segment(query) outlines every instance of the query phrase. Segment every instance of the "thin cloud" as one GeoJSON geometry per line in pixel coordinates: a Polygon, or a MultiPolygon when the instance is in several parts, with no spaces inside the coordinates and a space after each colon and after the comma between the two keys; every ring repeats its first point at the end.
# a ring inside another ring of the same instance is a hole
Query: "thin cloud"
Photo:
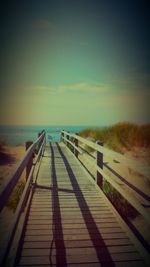
{"type": "Polygon", "coordinates": [[[80,82],[82,83],[78,83],[72,84],[62,85],[58,87],[58,91],[62,93],[64,92],[68,92],[72,93],[70,92],[79,93],[105,93],[109,91],[110,91],[110,87],[108,85],[100,84],[90,84],[86,82],[80,82]]]}

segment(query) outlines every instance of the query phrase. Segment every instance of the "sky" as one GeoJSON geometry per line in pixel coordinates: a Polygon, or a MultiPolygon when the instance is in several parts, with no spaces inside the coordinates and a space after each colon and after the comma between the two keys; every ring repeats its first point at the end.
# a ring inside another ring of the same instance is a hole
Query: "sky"
{"type": "Polygon", "coordinates": [[[150,75],[150,38],[149,34],[150,24],[149,16],[150,10],[147,0],[128,0],[124,1],[116,0],[55,0],[51,1],[39,0],[10,0],[1,1],[1,27],[0,31],[1,41],[0,49],[1,53],[0,80],[0,124],[23,125],[88,125],[101,126],[113,124],[122,121],[128,121],[141,124],[149,123],[150,75]]]}

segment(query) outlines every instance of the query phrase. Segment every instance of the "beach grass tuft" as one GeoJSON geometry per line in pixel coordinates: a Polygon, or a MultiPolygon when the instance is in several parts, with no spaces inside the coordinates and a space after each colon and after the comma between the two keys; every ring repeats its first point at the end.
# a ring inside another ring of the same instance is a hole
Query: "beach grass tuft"
{"type": "Polygon", "coordinates": [[[11,194],[7,203],[7,207],[13,211],[14,213],[16,209],[18,205],[18,204],[23,192],[25,185],[25,181],[24,179],[20,179],[17,184],[13,190],[13,192],[11,194]]]}
{"type": "Polygon", "coordinates": [[[84,130],[79,133],[79,135],[85,138],[90,138],[94,141],[98,140],[102,140],[104,143],[104,145],[113,150],[124,154],[124,150],[130,150],[134,147],[145,147],[149,149],[150,149],[150,124],[140,125],[135,124],[127,122],[121,122],[114,125],[108,127],[100,128],[89,128],[84,130]]]}

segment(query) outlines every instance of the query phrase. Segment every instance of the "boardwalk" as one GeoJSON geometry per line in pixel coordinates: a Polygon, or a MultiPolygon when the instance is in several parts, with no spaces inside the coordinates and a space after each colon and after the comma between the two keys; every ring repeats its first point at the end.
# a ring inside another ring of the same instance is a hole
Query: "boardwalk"
{"type": "Polygon", "coordinates": [[[18,266],[74,266],[91,267],[108,266],[129,267],[133,266],[140,267],[146,266],[140,254],[130,238],[126,229],[120,221],[101,191],[81,166],[73,154],[63,145],[56,143],[51,143],[46,149],[43,156],[33,195],[21,241],[20,247],[15,265],[18,266]]]}

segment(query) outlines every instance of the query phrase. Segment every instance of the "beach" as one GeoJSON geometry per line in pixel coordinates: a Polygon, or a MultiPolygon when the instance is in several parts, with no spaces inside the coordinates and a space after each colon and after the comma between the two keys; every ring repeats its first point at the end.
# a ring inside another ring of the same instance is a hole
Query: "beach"
{"type": "MultiPolygon", "coordinates": [[[[25,154],[25,147],[24,145],[20,145],[16,146],[10,145],[3,142],[1,142],[0,145],[0,188],[3,187],[14,172],[17,167],[17,166],[25,154]]],[[[16,206],[16,203],[14,204],[14,195],[12,195],[8,202],[8,204],[2,211],[0,215],[1,226],[0,231],[0,237],[1,235],[0,242],[0,251],[4,250],[3,249],[3,246],[6,241],[8,237],[9,231],[10,226],[11,228],[11,221],[13,220],[15,209],[14,205],[16,206]]],[[[23,181],[25,177],[24,172],[20,179],[21,180],[23,181]]]]}
{"type": "MultiPolygon", "coordinates": [[[[25,154],[25,145],[14,145],[6,144],[5,142],[1,142],[0,149],[0,186],[3,186],[11,176],[17,167],[17,166],[25,154]]],[[[109,167],[116,171],[120,175],[133,185],[142,190],[146,195],[150,195],[150,184],[149,180],[145,177],[116,161],[115,161],[108,157],[104,157],[104,162],[109,167]]],[[[132,149],[124,151],[124,156],[133,158],[137,160],[137,164],[142,162],[144,164],[149,165],[150,159],[149,150],[145,148],[133,147],[132,149]]],[[[14,214],[14,210],[11,205],[6,206],[1,214],[1,218],[3,222],[3,234],[5,231],[6,235],[2,234],[3,237],[0,242],[0,246],[3,246],[3,238],[5,239],[10,225],[11,220],[14,214]]],[[[142,217],[143,216],[138,215],[130,219],[131,221],[137,228],[142,234],[147,241],[150,242],[149,225],[146,224],[142,217]]],[[[136,197],[142,204],[147,205],[147,201],[138,196],[132,189],[125,185],[114,175],[110,173],[106,167],[104,167],[105,172],[109,174],[111,178],[121,185],[128,193],[136,197]]],[[[97,174],[93,167],[88,164],[80,154],[79,158],[87,167],[94,176],[97,174]]],[[[20,180],[25,181],[25,171],[20,180]]],[[[91,152],[94,157],[96,157],[96,152],[91,152]]],[[[95,161],[93,158],[93,162],[95,161]]]]}
{"type": "Polygon", "coordinates": [[[18,164],[25,154],[25,146],[23,145],[19,145],[15,146],[6,144],[2,145],[1,144],[0,155],[0,186],[6,183],[8,179],[13,173],[18,164]]]}

